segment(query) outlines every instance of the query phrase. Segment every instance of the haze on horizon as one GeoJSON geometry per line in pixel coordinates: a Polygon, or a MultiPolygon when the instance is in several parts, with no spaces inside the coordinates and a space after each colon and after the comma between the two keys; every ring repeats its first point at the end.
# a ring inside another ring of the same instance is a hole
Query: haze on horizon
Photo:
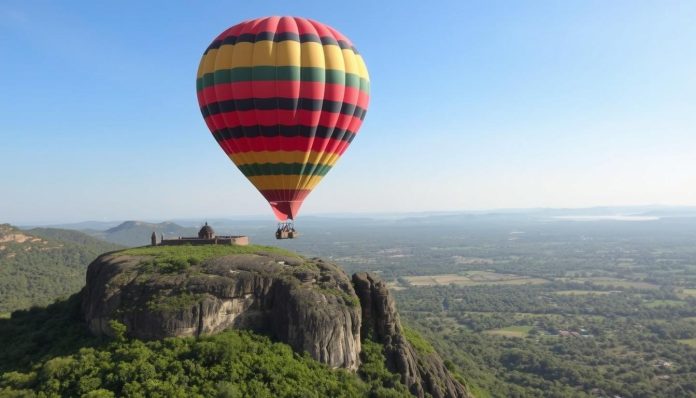
{"type": "Polygon", "coordinates": [[[511,3],[502,1],[481,3],[452,1],[404,6],[402,2],[353,1],[350,8],[318,1],[290,4],[211,2],[205,6],[151,2],[54,4],[7,1],[0,7],[0,119],[0,221],[25,224],[93,220],[193,218],[268,214],[268,204],[218,148],[201,118],[195,96],[195,75],[200,56],[213,37],[227,27],[245,19],[274,14],[306,16],[327,23],[350,37],[366,60],[372,84],[370,108],[360,133],[338,164],[307,199],[299,216],[324,213],[443,211],[509,208],[614,206],[655,204],[696,206],[696,2],[680,1],[587,1],[511,3]]]}

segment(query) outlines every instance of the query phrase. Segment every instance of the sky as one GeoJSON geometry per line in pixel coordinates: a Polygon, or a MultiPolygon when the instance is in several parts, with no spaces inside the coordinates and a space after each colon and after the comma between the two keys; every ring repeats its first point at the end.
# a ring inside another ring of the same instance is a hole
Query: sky
{"type": "Polygon", "coordinates": [[[350,38],[366,61],[371,81],[371,100],[365,123],[347,152],[305,202],[300,216],[325,213],[443,211],[538,207],[570,207],[653,204],[696,206],[696,2],[690,1],[416,1],[185,1],[55,2],[9,0],[0,2],[0,221],[23,224],[95,220],[199,218],[256,215],[272,217],[268,204],[227,158],[207,130],[199,111],[195,93],[195,74],[202,53],[216,35],[242,20],[271,15],[303,16],[327,23],[350,38]]]}

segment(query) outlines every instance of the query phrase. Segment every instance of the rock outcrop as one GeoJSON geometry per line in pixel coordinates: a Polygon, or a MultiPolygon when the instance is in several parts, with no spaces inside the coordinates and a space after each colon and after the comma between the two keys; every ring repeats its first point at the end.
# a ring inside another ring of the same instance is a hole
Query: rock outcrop
{"type": "Polygon", "coordinates": [[[468,390],[458,380],[454,379],[437,353],[425,351],[419,351],[407,340],[400,322],[394,301],[385,284],[375,275],[367,273],[356,273],[352,279],[356,293],[360,299],[362,311],[362,320],[361,335],[370,337],[384,345],[384,350],[388,368],[393,372],[401,374],[401,380],[416,397],[424,397],[428,394],[434,398],[445,398],[470,397],[468,390]]]}
{"type": "Polygon", "coordinates": [[[400,323],[394,301],[385,284],[372,274],[358,273],[351,279],[336,265],[317,258],[310,259],[286,253],[257,251],[251,246],[233,254],[219,248],[209,250],[223,253],[211,256],[202,245],[198,247],[140,248],[105,254],[99,257],[88,267],[86,287],[83,292],[82,310],[91,331],[96,334],[114,335],[110,322],[116,320],[126,325],[128,336],[143,339],[158,339],[168,337],[210,335],[231,328],[252,330],[269,335],[288,344],[297,352],[307,352],[315,359],[332,367],[356,370],[360,364],[361,338],[370,338],[383,344],[388,369],[401,375],[402,381],[416,397],[451,398],[470,397],[465,387],[454,379],[435,351],[420,351],[409,342],[400,323]],[[197,251],[198,257],[183,257],[197,251]]]}
{"type": "Polygon", "coordinates": [[[144,339],[155,339],[177,336],[197,336],[211,334],[230,328],[250,329],[268,334],[290,345],[298,352],[306,351],[315,359],[331,366],[355,370],[359,365],[360,341],[360,307],[349,279],[337,266],[322,261],[268,253],[238,254],[209,259],[195,265],[186,265],[184,271],[171,272],[166,265],[158,264],[150,257],[114,253],[100,256],[89,266],[83,302],[83,311],[91,331],[96,334],[113,334],[108,321],[117,320],[126,325],[129,336],[144,339]]]}

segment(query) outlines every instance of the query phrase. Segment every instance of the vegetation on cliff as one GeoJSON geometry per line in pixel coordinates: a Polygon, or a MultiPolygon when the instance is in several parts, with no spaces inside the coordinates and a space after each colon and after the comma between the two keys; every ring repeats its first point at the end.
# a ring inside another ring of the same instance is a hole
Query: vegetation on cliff
{"type": "Polygon", "coordinates": [[[114,339],[92,337],[80,320],[79,299],[77,295],[65,301],[60,301],[46,308],[15,312],[10,319],[0,319],[0,397],[68,396],[73,397],[139,397],[150,396],[173,397],[384,397],[409,397],[409,393],[399,381],[399,375],[391,373],[385,368],[381,345],[366,340],[361,358],[363,362],[358,374],[342,370],[333,370],[305,355],[295,354],[288,345],[272,341],[267,337],[247,331],[229,331],[202,338],[171,338],[146,342],[128,339],[118,332],[114,339]]]}
{"type": "Polygon", "coordinates": [[[47,307],[15,312],[10,319],[0,319],[0,346],[7,347],[0,355],[0,396],[67,396],[104,397],[116,396],[323,397],[458,397],[469,396],[464,386],[456,383],[431,345],[413,331],[402,332],[392,297],[377,276],[366,274],[350,279],[338,265],[316,258],[309,259],[281,249],[259,246],[219,246],[142,247],[103,254],[89,265],[86,287],[80,294],[47,307]],[[384,333],[360,333],[364,321],[384,333]],[[356,280],[367,281],[357,294],[353,286],[356,280]]]}
{"type": "Polygon", "coordinates": [[[237,254],[247,254],[266,253],[279,254],[296,258],[301,258],[299,255],[288,250],[276,247],[269,246],[255,245],[240,246],[234,245],[183,245],[179,246],[146,246],[128,249],[118,252],[123,255],[142,256],[149,256],[159,261],[177,261],[181,260],[189,262],[194,261],[200,262],[206,259],[228,255],[237,254]]]}

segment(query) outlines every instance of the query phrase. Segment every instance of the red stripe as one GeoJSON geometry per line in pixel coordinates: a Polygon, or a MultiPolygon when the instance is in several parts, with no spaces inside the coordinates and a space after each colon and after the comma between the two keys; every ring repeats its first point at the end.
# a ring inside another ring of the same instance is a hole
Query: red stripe
{"type": "Polygon", "coordinates": [[[282,17],[277,27],[277,33],[282,33],[286,32],[295,33],[299,34],[298,28],[294,18],[292,17],[282,17]]]}
{"type": "MultiPolygon", "coordinates": [[[[332,36],[337,40],[341,40],[344,41],[351,46],[353,46],[352,42],[345,36],[336,30],[329,26],[327,25],[323,25],[330,31],[332,36]]],[[[312,21],[316,24],[321,24],[320,22],[314,21],[312,21]]]]}
{"type": "Polygon", "coordinates": [[[230,28],[219,35],[215,40],[223,40],[230,36],[237,36],[248,33],[255,34],[268,31],[278,33],[283,33],[287,32],[294,33],[301,35],[306,34],[313,34],[322,37],[332,37],[337,40],[342,40],[352,45],[349,39],[332,28],[317,21],[298,17],[281,17],[273,16],[245,21],[230,28]]]}
{"type": "Polygon", "coordinates": [[[338,84],[326,84],[319,82],[281,81],[261,81],[226,83],[209,86],[197,93],[200,106],[213,102],[235,99],[280,97],[287,98],[296,98],[300,97],[333,101],[344,101],[344,97],[357,97],[359,102],[367,103],[369,95],[355,87],[351,87],[338,84]],[[209,102],[204,101],[205,97],[215,99],[209,102]]]}
{"type": "Polygon", "coordinates": [[[310,151],[338,153],[344,145],[340,144],[348,142],[340,140],[320,138],[290,137],[256,137],[252,138],[244,138],[223,140],[220,144],[223,149],[228,155],[240,153],[266,151],[310,151]],[[236,148],[232,148],[229,141],[236,141],[236,148]]]}
{"type": "Polygon", "coordinates": [[[295,17],[294,20],[297,26],[300,35],[307,34],[317,35],[318,37],[318,33],[314,26],[307,19],[303,18],[295,17]]]}
{"type": "Polygon", "coordinates": [[[310,194],[311,190],[261,190],[262,195],[267,199],[279,221],[285,221],[288,219],[295,219],[305,198],[310,194]]]}
{"type": "MultiPolygon", "coordinates": [[[[220,118],[209,117],[204,119],[211,132],[219,130],[226,127],[226,123],[240,123],[233,111],[224,118],[220,117],[220,118]]],[[[241,149],[238,144],[238,140],[228,140],[228,142],[223,143],[219,143],[223,150],[227,153],[235,153],[241,151],[241,149]]],[[[199,97],[199,101],[203,101],[210,102],[214,97],[208,96],[212,93],[206,93],[206,95],[199,97]]]]}
{"type": "Polygon", "coordinates": [[[229,28],[217,36],[215,40],[223,40],[228,37],[231,36],[238,36],[244,25],[250,21],[246,21],[241,23],[240,23],[229,28]]]}
{"type": "Polygon", "coordinates": [[[260,125],[269,126],[278,124],[287,125],[304,125],[309,126],[320,125],[343,130],[348,129],[354,132],[356,131],[348,128],[352,125],[359,126],[362,121],[358,118],[351,115],[346,115],[339,113],[320,111],[315,111],[299,110],[295,112],[288,110],[252,110],[248,111],[237,111],[221,113],[209,116],[205,118],[207,123],[214,125],[217,129],[260,125]]]}
{"type": "Polygon", "coordinates": [[[263,18],[256,20],[259,21],[253,28],[251,33],[258,34],[262,32],[276,32],[279,23],[281,18],[277,16],[273,16],[269,17],[263,18]]]}
{"type": "Polygon", "coordinates": [[[312,25],[317,32],[317,33],[319,37],[331,37],[336,38],[333,33],[329,30],[327,26],[321,23],[314,20],[308,19],[307,21],[312,25]]]}
{"type": "Polygon", "coordinates": [[[356,105],[362,108],[363,109],[367,109],[369,104],[369,94],[363,91],[358,90],[358,99],[356,105]]]}

